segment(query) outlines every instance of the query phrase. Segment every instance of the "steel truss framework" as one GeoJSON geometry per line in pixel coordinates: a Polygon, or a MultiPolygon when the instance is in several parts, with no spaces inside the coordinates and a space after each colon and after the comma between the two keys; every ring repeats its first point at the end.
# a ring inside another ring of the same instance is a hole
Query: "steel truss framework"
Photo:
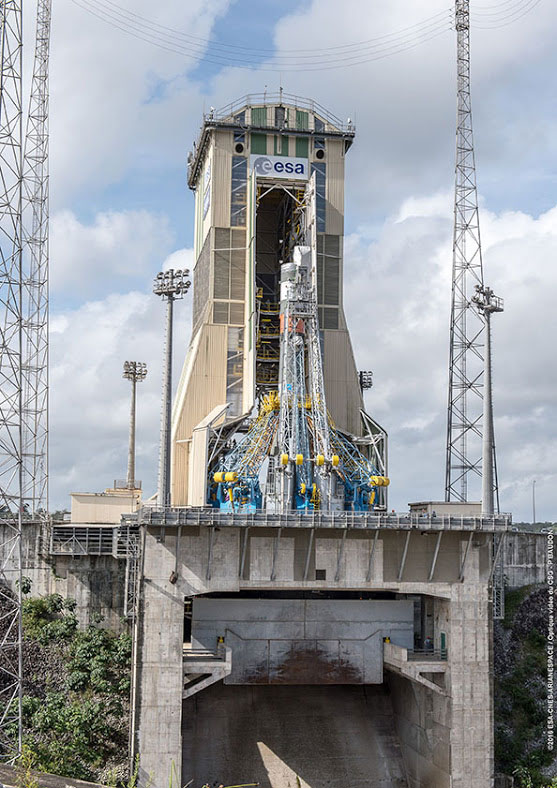
{"type": "Polygon", "coordinates": [[[48,277],[49,259],[48,236],[49,214],[48,141],[48,73],[50,38],[51,0],[38,0],[35,56],[24,149],[23,239],[25,304],[24,322],[25,340],[23,363],[23,401],[24,437],[25,469],[29,477],[26,483],[30,511],[34,513],[46,512],[48,504],[48,277]]]}
{"type": "Polygon", "coordinates": [[[21,624],[22,564],[22,527],[41,516],[46,523],[48,503],[47,437],[48,433],[48,327],[48,70],[51,0],[38,0],[36,46],[25,147],[23,148],[22,77],[22,0],[3,0],[0,9],[1,69],[0,84],[0,307],[2,311],[0,327],[0,549],[2,558],[0,572],[0,760],[16,758],[21,748],[22,633],[21,624]]]}
{"type": "Polygon", "coordinates": [[[457,123],[453,252],[452,287],[450,331],[449,384],[446,453],[445,500],[467,501],[470,476],[481,476],[483,361],[484,320],[474,307],[471,300],[475,285],[483,286],[483,275],[472,124],[470,81],[470,55],[469,0],[456,0],[457,60],[457,123]]]}
{"type": "Polygon", "coordinates": [[[22,138],[22,7],[19,1],[4,0],[0,7],[1,64],[0,69],[0,302],[2,311],[0,329],[0,523],[1,532],[0,601],[0,759],[7,760],[18,755],[21,742],[21,677],[22,673],[21,630],[21,582],[22,562],[21,529],[25,501],[24,442],[22,414],[24,397],[23,388],[23,358],[25,343],[23,312],[24,304],[22,240],[23,159],[22,138]],[[14,727],[17,732],[16,745],[13,738],[14,727]],[[14,594],[14,587],[14,580],[19,582],[14,594]]]}

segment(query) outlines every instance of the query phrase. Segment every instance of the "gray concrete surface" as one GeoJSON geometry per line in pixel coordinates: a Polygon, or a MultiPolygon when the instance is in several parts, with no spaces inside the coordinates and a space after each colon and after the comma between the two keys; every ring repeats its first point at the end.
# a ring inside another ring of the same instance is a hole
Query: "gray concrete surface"
{"type": "Polygon", "coordinates": [[[225,680],[225,684],[378,684],[383,682],[383,637],[389,635],[392,641],[408,648],[414,647],[413,627],[414,607],[412,600],[385,600],[265,599],[196,598],[193,604],[192,646],[213,649],[219,636],[223,636],[233,652],[232,673],[225,680]]]}
{"type": "MultiPolygon", "coordinates": [[[[37,783],[38,788],[106,788],[100,784],[80,780],[61,776],[37,772],[31,769],[30,774],[37,783]]],[[[0,780],[6,788],[10,788],[23,785],[29,785],[29,782],[25,782],[25,778],[12,766],[7,764],[0,764],[0,780]]]]}
{"type": "Polygon", "coordinates": [[[216,781],[229,785],[256,782],[263,788],[407,788],[401,754],[394,728],[391,700],[383,686],[323,686],[245,687],[216,684],[183,703],[183,751],[182,784],[193,778],[193,785],[216,781]]]}
{"type": "Polygon", "coordinates": [[[518,532],[508,534],[505,543],[503,554],[504,572],[506,584],[511,588],[515,588],[538,583],[545,583],[547,579],[547,534],[518,532]]]}
{"type": "MultiPolygon", "coordinates": [[[[408,788],[448,788],[451,784],[450,753],[451,727],[451,707],[450,698],[442,696],[407,678],[387,670],[386,674],[386,683],[389,689],[393,707],[395,727],[402,750],[408,783],[408,788]]],[[[470,782],[467,788],[473,788],[474,783],[470,782]]]]}
{"type": "MultiPolygon", "coordinates": [[[[74,557],[70,555],[49,556],[38,548],[42,537],[39,523],[25,523],[22,535],[23,574],[32,581],[31,596],[41,596],[57,593],[66,598],[75,599],[77,605],[75,610],[80,626],[87,627],[97,615],[101,615],[104,626],[121,632],[127,625],[123,622],[124,606],[124,580],[125,562],[114,558],[110,555],[85,555],[74,557]]],[[[15,559],[15,555],[11,555],[5,570],[6,580],[13,588],[17,577],[15,559]]],[[[6,538],[6,528],[0,525],[0,545],[6,538]]],[[[0,561],[4,562],[4,556],[0,556],[0,561]]]]}

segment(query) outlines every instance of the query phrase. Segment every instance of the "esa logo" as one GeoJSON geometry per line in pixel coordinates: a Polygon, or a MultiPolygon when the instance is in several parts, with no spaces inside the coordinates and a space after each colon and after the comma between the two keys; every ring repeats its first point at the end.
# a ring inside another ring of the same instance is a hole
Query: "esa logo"
{"type": "Polygon", "coordinates": [[[257,176],[264,177],[288,177],[298,179],[303,178],[307,178],[307,160],[301,159],[289,159],[282,157],[252,156],[251,166],[253,171],[257,176]]]}

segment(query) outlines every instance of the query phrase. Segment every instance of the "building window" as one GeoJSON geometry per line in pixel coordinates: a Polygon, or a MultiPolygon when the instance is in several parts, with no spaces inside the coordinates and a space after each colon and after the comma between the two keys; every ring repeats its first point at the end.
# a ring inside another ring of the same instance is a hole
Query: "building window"
{"type": "Polygon", "coordinates": [[[339,325],[339,312],[338,308],[324,307],[320,307],[318,311],[319,315],[318,316],[319,327],[322,329],[338,329],[339,325]]]}
{"type": "Polygon", "coordinates": [[[288,156],[289,152],[288,142],[288,136],[284,135],[274,135],[274,154],[280,156],[288,156]]]}
{"type": "Polygon", "coordinates": [[[317,292],[319,305],[336,306],[340,305],[340,241],[339,236],[333,235],[318,235],[317,240],[317,292]]]}
{"type": "Polygon", "coordinates": [[[228,323],[228,302],[219,302],[215,301],[213,305],[213,323],[225,324],[228,323]]]}
{"type": "Polygon", "coordinates": [[[228,332],[227,355],[227,371],[226,400],[230,405],[228,412],[228,416],[238,416],[242,414],[243,373],[243,347],[244,329],[239,327],[229,327],[228,332]]]}
{"type": "Polygon", "coordinates": [[[210,242],[211,234],[209,231],[199,256],[194,271],[193,302],[193,326],[192,330],[194,334],[201,323],[206,311],[210,295],[209,288],[210,260],[211,244],[210,242]]]}
{"type": "Polygon", "coordinates": [[[243,305],[245,294],[245,260],[246,256],[245,239],[245,230],[229,230],[225,228],[215,228],[214,270],[213,287],[213,298],[218,299],[230,299],[241,302],[242,319],[238,321],[229,321],[243,323],[243,305]]]}
{"type": "Polygon", "coordinates": [[[246,116],[245,110],[241,112],[234,115],[234,122],[239,125],[244,126],[245,126],[246,116]]]}
{"type": "Polygon", "coordinates": [[[311,164],[311,169],[312,175],[315,171],[316,195],[316,229],[318,233],[326,232],[326,164],[323,162],[317,162],[311,164]]]}
{"type": "Polygon", "coordinates": [[[317,238],[317,290],[319,309],[319,324],[321,329],[339,329],[339,308],[341,297],[341,245],[339,236],[333,235],[319,234],[317,238]]]}
{"type": "Polygon", "coordinates": [[[321,133],[325,131],[325,124],[323,120],[316,116],[314,116],[314,129],[316,133],[321,133]]]}
{"type": "Polygon", "coordinates": [[[232,156],[231,202],[231,216],[230,220],[231,226],[245,226],[246,222],[247,186],[247,159],[242,156],[232,156]]]}
{"type": "Polygon", "coordinates": [[[251,109],[251,126],[267,127],[267,107],[255,107],[251,109]]]}
{"type": "Polygon", "coordinates": [[[296,137],[296,157],[304,158],[308,158],[309,152],[309,141],[308,137],[296,137]]]}
{"type": "Polygon", "coordinates": [[[251,135],[251,153],[256,154],[267,154],[267,135],[263,134],[253,133],[251,135]]]}
{"type": "Polygon", "coordinates": [[[296,129],[301,130],[309,130],[309,119],[308,112],[296,110],[296,129]]]}
{"type": "Polygon", "coordinates": [[[286,108],[282,106],[276,106],[275,109],[275,126],[280,129],[286,125],[286,108]]]}

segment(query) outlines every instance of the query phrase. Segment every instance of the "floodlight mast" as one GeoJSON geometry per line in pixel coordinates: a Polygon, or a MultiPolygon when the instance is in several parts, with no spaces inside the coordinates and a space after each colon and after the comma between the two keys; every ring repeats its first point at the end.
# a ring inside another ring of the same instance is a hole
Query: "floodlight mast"
{"type": "Polygon", "coordinates": [[[166,336],[164,357],[160,449],[159,475],[158,486],[158,506],[167,507],[171,504],[170,483],[171,437],[172,366],[173,324],[173,308],[174,300],[181,298],[187,293],[191,284],[189,278],[189,269],[179,270],[170,269],[156,275],[153,289],[154,293],[166,300],[166,336]]]}
{"type": "Polygon", "coordinates": [[[147,374],[147,367],[144,362],[126,361],[124,365],[123,377],[131,382],[132,388],[130,415],[129,444],[128,457],[127,480],[127,487],[131,490],[135,490],[135,438],[136,416],[136,384],[143,381],[147,374]]]}
{"type": "Polygon", "coordinates": [[[495,447],[493,413],[492,379],[491,336],[491,314],[503,311],[503,300],[494,295],[493,290],[488,287],[477,285],[475,294],[472,300],[485,321],[484,376],[483,418],[482,463],[482,512],[483,516],[495,514],[494,494],[497,490],[495,455],[495,447]]]}
{"type": "Polygon", "coordinates": [[[360,388],[362,392],[373,387],[373,371],[363,371],[359,370],[359,380],[360,388]]]}

